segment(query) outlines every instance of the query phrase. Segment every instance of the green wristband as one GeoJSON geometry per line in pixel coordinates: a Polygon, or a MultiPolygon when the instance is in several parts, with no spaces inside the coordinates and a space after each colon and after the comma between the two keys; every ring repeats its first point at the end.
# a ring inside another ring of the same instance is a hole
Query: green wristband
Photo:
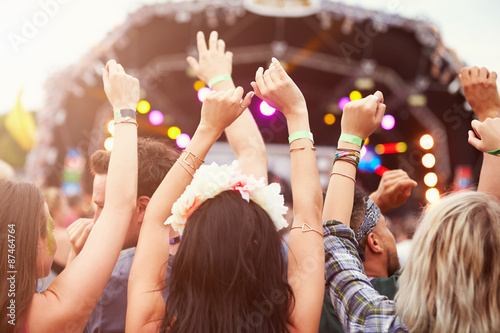
{"type": "Polygon", "coordinates": [[[223,74],[225,75],[220,75],[216,76],[209,81],[208,84],[209,88],[211,88],[216,84],[220,82],[228,80],[232,80],[232,79],[231,75],[227,74],[223,74]]]}
{"type": "Polygon", "coordinates": [[[497,156],[500,155],[500,149],[496,149],[498,150],[489,151],[486,153],[497,156]]]}
{"type": "Polygon", "coordinates": [[[297,131],[291,134],[290,133],[288,140],[290,145],[294,140],[301,139],[303,138],[311,140],[314,145],[314,143],[313,134],[309,131],[297,131]]]}
{"type": "Polygon", "coordinates": [[[357,136],[349,134],[341,134],[339,141],[341,141],[354,144],[360,147],[362,147],[363,143],[363,139],[357,136]]]}
{"type": "Polygon", "coordinates": [[[114,119],[116,119],[120,117],[131,117],[135,119],[136,119],[136,111],[132,109],[120,109],[118,110],[114,110],[114,119]]]}

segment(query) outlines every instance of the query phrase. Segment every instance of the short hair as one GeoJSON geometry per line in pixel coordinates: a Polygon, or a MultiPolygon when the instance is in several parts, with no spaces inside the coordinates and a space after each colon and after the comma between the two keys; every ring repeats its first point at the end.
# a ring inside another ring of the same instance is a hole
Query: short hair
{"type": "MultiPolygon", "coordinates": [[[[355,186],[354,190],[354,194],[353,205],[350,223],[350,227],[353,231],[356,235],[364,219],[366,212],[366,207],[365,194],[363,190],[359,187],[355,186]]],[[[365,250],[367,243],[367,235],[359,241],[360,249],[365,250]]]]}
{"type": "Polygon", "coordinates": [[[496,332],[500,326],[500,266],[497,260],[500,256],[500,206],[488,194],[477,192],[460,192],[446,197],[427,208],[422,221],[413,239],[413,248],[418,250],[410,253],[398,282],[399,290],[396,296],[396,313],[400,318],[402,323],[412,332],[441,332],[445,331],[456,332],[496,332]]]}
{"type": "MultiPolygon", "coordinates": [[[[165,141],[151,138],[138,138],[138,184],[137,197],[144,196],[151,197],[179,156],[179,151],[165,141]]],[[[90,162],[90,167],[93,174],[107,174],[109,165],[110,153],[104,150],[100,150],[91,155],[90,162]]]]}

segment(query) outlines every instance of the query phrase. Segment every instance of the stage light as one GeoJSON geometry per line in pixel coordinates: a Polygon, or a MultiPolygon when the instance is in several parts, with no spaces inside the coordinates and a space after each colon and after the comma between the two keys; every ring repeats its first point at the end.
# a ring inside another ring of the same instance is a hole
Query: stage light
{"type": "Polygon", "coordinates": [[[397,143],[395,148],[398,153],[403,153],[407,151],[407,144],[404,142],[401,142],[397,143]]]}
{"type": "Polygon", "coordinates": [[[394,128],[395,124],[395,118],[391,115],[384,115],[383,119],[381,123],[381,127],[386,130],[390,130],[394,128]]]}
{"type": "Polygon", "coordinates": [[[373,172],[378,168],[381,166],[381,161],[379,157],[372,151],[366,148],[366,152],[361,158],[358,166],[359,170],[364,171],[373,172]]]}
{"type": "Polygon", "coordinates": [[[432,136],[428,134],[424,135],[420,138],[420,144],[422,148],[427,150],[432,148],[434,145],[434,141],[432,136]]]}
{"type": "Polygon", "coordinates": [[[142,114],[145,114],[149,112],[150,108],[150,104],[149,102],[145,100],[141,100],[138,104],[137,107],[137,111],[142,114]]]}
{"type": "Polygon", "coordinates": [[[170,139],[174,140],[181,134],[181,130],[177,127],[175,126],[173,126],[168,129],[167,134],[170,139]]]}
{"type": "Polygon", "coordinates": [[[364,142],[364,145],[368,145],[370,141],[369,138],[370,137],[367,137],[364,142]]]}
{"type": "Polygon", "coordinates": [[[265,116],[272,116],[276,111],[277,110],[264,101],[262,101],[259,108],[260,108],[260,112],[265,116]]]}
{"type": "Polygon", "coordinates": [[[428,173],[427,173],[424,178],[424,183],[429,187],[433,187],[437,184],[438,180],[438,178],[436,174],[432,172],[428,173]]]}
{"type": "Polygon", "coordinates": [[[425,95],[421,94],[415,94],[408,96],[407,101],[407,102],[410,106],[417,107],[422,107],[427,105],[427,98],[425,95]]]}
{"type": "Polygon", "coordinates": [[[351,101],[358,100],[359,100],[363,98],[361,93],[358,91],[355,90],[350,93],[349,97],[351,101]]]}
{"type": "Polygon", "coordinates": [[[435,165],[436,161],[435,157],[433,154],[427,153],[429,154],[425,154],[422,158],[422,164],[427,168],[431,168],[435,165]]]}
{"type": "Polygon", "coordinates": [[[384,173],[388,171],[389,171],[389,169],[381,165],[379,167],[375,169],[375,173],[380,176],[383,176],[384,173]]]}
{"type": "Polygon", "coordinates": [[[112,120],[108,122],[107,128],[109,133],[113,136],[114,134],[115,129],[115,125],[114,120],[112,120]]]}
{"type": "Polygon", "coordinates": [[[355,80],[354,85],[357,89],[362,90],[371,90],[374,88],[375,84],[372,78],[367,77],[365,78],[359,78],[355,80]]]}
{"type": "Polygon", "coordinates": [[[197,80],[194,84],[194,89],[197,91],[201,90],[200,89],[205,87],[205,83],[203,81],[199,80],[197,80]]]}
{"type": "Polygon", "coordinates": [[[439,199],[440,194],[438,190],[435,188],[431,188],[427,190],[425,195],[427,200],[431,203],[434,203],[438,201],[439,199]]]}
{"type": "Polygon", "coordinates": [[[162,112],[158,110],[153,110],[149,115],[149,120],[152,125],[157,126],[162,124],[164,120],[164,116],[162,112]]]}
{"type": "Polygon", "coordinates": [[[204,87],[199,90],[198,91],[197,95],[200,102],[203,102],[208,93],[212,92],[211,91],[211,89],[207,87],[204,87]]]}
{"type": "Polygon", "coordinates": [[[111,137],[110,137],[106,139],[104,143],[104,147],[106,151],[110,152],[112,150],[113,144],[114,139],[111,137]]]}
{"type": "Polygon", "coordinates": [[[339,101],[338,105],[339,109],[343,111],[344,108],[346,104],[350,102],[350,99],[347,97],[342,97],[339,101]]]}
{"type": "Polygon", "coordinates": [[[182,149],[185,149],[188,145],[191,140],[190,136],[188,134],[182,133],[181,134],[177,136],[176,141],[177,146],[182,149]]]}
{"type": "Polygon", "coordinates": [[[334,115],[330,113],[329,113],[324,116],[324,123],[327,125],[333,125],[335,123],[336,119],[334,115]]]}
{"type": "Polygon", "coordinates": [[[399,153],[403,153],[406,152],[407,148],[407,144],[404,142],[399,142],[397,143],[379,144],[375,146],[375,152],[380,155],[385,154],[399,153]]]}

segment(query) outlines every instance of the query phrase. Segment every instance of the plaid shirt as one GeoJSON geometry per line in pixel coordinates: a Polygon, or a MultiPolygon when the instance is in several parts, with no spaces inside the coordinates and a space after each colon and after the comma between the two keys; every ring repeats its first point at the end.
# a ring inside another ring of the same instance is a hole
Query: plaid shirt
{"type": "Polygon", "coordinates": [[[356,249],[357,243],[353,231],[348,227],[340,222],[332,220],[324,222],[323,226],[324,232],[326,285],[328,293],[345,332],[408,332],[395,315],[395,303],[386,297],[379,294],[373,287],[365,274],[362,262],[356,249]]]}

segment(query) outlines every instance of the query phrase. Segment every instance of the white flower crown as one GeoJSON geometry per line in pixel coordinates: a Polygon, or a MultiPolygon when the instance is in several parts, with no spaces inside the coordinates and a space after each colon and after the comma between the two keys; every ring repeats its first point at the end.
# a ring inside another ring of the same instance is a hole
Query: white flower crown
{"type": "Polygon", "coordinates": [[[172,206],[171,216],[166,220],[165,225],[171,224],[172,228],[182,234],[187,220],[198,207],[208,199],[212,198],[224,191],[229,190],[239,191],[243,199],[248,202],[251,200],[257,204],[267,212],[274,223],[277,231],[289,225],[283,216],[289,208],[284,205],[284,197],[280,194],[281,186],[277,183],[273,183],[266,185],[263,177],[258,180],[252,175],[243,175],[236,160],[230,165],[218,165],[214,162],[209,165],[202,165],[195,173],[192,182],[187,186],[185,191],[177,201],[172,206]]]}

